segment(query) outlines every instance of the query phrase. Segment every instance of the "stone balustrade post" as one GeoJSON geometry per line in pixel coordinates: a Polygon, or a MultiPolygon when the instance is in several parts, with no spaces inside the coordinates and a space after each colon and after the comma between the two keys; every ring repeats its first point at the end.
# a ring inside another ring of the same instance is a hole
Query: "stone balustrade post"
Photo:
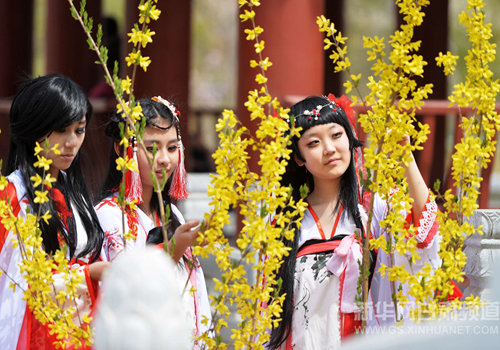
{"type": "Polygon", "coordinates": [[[474,214],[468,221],[473,224],[476,229],[482,224],[483,235],[475,234],[466,238],[464,245],[464,251],[467,256],[467,262],[464,271],[471,282],[464,292],[463,298],[470,296],[468,295],[480,296],[481,299],[492,300],[493,289],[489,286],[494,273],[494,266],[499,264],[500,260],[500,210],[484,209],[474,211],[474,214]]]}

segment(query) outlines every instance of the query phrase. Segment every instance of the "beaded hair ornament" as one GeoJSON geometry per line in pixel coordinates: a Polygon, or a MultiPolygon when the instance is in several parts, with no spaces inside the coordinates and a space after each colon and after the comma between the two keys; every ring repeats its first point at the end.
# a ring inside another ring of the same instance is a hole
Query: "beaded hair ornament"
{"type": "MultiPolygon", "coordinates": [[[[321,111],[326,107],[330,107],[333,112],[337,113],[339,109],[343,111],[347,117],[354,136],[357,140],[356,127],[355,129],[356,118],[355,113],[351,106],[352,102],[347,96],[343,95],[337,99],[331,92],[326,98],[329,102],[323,105],[319,105],[311,111],[306,109],[302,114],[297,115],[294,119],[303,118],[308,118],[305,120],[312,124],[313,124],[318,120],[321,115],[321,111]]],[[[354,157],[356,170],[356,174],[358,178],[358,194],[360,202],[365,205],[366,200],[365,195],[369,193],[367,192],[363,194],[360,178],[360,169],[363,177],[366,179],[366,171],[364,164],[362,152],[360,149],[354,148],[354,157]]]]}
{"type": "Polygon", "coordinates": [[[330,101],[323,105],[318,105],[315,109],[311,110],[306,110],[301,114],[298,115],[294,118],[306,117],[309,122],[313,123],[318,120],[318,117],[321,116],[321,112],[324,108],[328,106],[336,113],[339,108],[344,111],[352,128],[355,134],[355,114],[353,110],[350,106],[352,102],[347,96],[343,95],[337,99],[333,94],[329,94],[328,97],[324,97],[330,101]]]}

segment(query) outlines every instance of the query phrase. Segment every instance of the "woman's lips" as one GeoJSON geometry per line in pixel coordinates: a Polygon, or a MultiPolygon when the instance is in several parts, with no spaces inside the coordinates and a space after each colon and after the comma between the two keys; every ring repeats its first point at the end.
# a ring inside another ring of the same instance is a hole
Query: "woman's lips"
{"type": "Polygon", "coordinates": [[[332,158],[330,159],[329,159],[325,165],[331,165],[336,163],[341,160],[338,158],[332,158]]]}
{"type": "Polygon", "coordinates": [[[75,155],[73,154],[65,154],[61,155],[62,158],[68,161],[72,161],[75,157],[75,155]]]}
{"type": "MultiPolygon", "coordinates": [[[[162,177],[163,175],[163,169],[159,171],[155,171],[156,176],[158,177],[162,177]]],[[[170,169],[165,169],[166,174],[168,174],[169,170],[170,169]]]]}

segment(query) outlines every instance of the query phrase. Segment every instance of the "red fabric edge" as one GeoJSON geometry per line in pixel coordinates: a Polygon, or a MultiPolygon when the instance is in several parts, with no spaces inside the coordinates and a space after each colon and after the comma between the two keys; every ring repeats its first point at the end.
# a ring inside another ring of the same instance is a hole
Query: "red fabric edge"
{"type": "Polygon", "coordinates": [[[340,310],[342,301],[342,297],[344,285],[345,275],[345,269],[340,278],[340,294],[339,292],[340,298],[339,303],[340,325],[340,340],[343,341],[347,337],[353,334],[355,334],[357,329],[361,329],[362,323],[360,317],[356,320],[357,313],[342,313],[340,310]]]}
{"type": "MultiPolygon", "coordinates": [[[[423,249],[427,247],[433,240],[435,236],[439,229],[439,225],[437,220],[437,213],[435,213],[436,217],[432,226],[428,233],[423,242],[417,242],[417,248],[419,249],[423,249]]],[[[411,223],[412,219],[412,211],[410,211],[406,218],[407,226],[408,228],[411,223]]],[[[421,216],[415,225],[417,229],[417,231],[420,226],[420,221],[423,216],[423,213],[428,210],[424,206],[424,210],[422,212],[421,216]]],[[[426,205],[431,202],[430,195],[429,193],[429,195],[426,204],[426,205]]]]}
{"type": "Polygon", "coordinates": [[[89,270],[89,265],[85,265],[84,268],[84,270],[85,280],[88,287],[89,293],[91,297],[92,307],[95,305],[97,288],[96,287],[94,284],[94,281],[91,280],[89,270]]]}
{"type": "Polygon", "coordinates": [[[104,200],[99,203],[96,209],[96,211],[98,210],[105,205],[110,205],[116,207],[117,205],[118,204],[111,199],[106,199],[108,200],[104,200]]]}
{"type": "Polygon", "coordinates": [[[31,313],[27,304],[24,316],[20,334],[19,335],[18,341],[16,349],[19,350],[24,350],[29,348],[29,345],[31,341],[31,313]]]}
{"type": "Polygon", "coordinates": [[[421,249],[425,248],[431,243],[439,229],[439,225],[437,220],[435,220],[424,241],[420,243],[417,243],[417,248],[421,249]]]}
{"type": "Polygon", "coordinates": [[[344,270],[340,276],[339,279],[339,311],[338,309],[339,314],[340,326],[339,324],[340,330],[339,328],[340,338],[341,342],[344,338],[344,331],[345,333],[344,326],[344,315],[341,311],[342,299],[343,290],[345,275],[346,268],[344,268],[344,270]]]}
{"type": "Polygon", "coordinates": [[[308,246],[301,250],[297,253],[297,258],[299,258],[305,255],[318,253],[327,251],[331,251],[337,248],[340,244],[341,240],[335,240],[337,241],[332,241],[319,243],[308,246]]]}

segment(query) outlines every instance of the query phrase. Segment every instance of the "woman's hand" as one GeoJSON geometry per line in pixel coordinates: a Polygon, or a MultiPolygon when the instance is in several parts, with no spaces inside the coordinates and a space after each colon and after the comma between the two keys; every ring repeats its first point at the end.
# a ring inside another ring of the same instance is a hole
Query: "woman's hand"
{"type": "Polygon", "coordinates": [[[410,137],[409,135],[405,135],[398,143],[402,146],[406,145],[406,144],[410,143],[410,137]]]}
{"type": "MultiPolygon", "coordinates": [[[[178,227],[175,232],[173,238],[175,241],[175,245],[173,255],[172,257],[175,263],[177,263],[183,255],[187,248],[192,246],[198,237],[200,229],[200,220],[192,220],[178,227]]],[[[169,251],[171,250],[172,240],[168,242],[168,247],[169,251]]]]}
{"type": "Polygon", "coordinates": [[[95,262],[89,265],[89,274],[92,281],[101,281],[102,276],[103,272],[107,269],[110,263],[109,262],[99,261],[100,262],[95,262]]]}

